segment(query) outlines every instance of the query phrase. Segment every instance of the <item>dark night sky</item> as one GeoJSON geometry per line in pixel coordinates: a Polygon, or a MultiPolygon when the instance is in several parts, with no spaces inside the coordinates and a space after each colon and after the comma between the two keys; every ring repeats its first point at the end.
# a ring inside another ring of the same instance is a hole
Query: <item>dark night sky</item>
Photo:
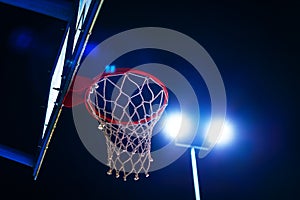
{"type": "MultiPolygon", "coordinates": [[[[296,70],[299,66],[299,30],[300,18],[299,14],[300,2],[293,1],[268,2],[264,1],[259,3],[243,1],[180,1],[115,1],[111,0],[104,3],[90,40],[89,47],[99,43],[110,36],[131,28],[152,26],[170,28],[181,32],[191,37],[204,47],[218,66],[225,84],[228,103],[228,115],[236,126],[234,142],[228,146],[214,149],[206,158],[197,161],[203,200],[228,199],[299,199],[299,193],[300,167],[298,141],[297,115],[298,111],[299,78],[296,70]]],[[[0,196],[9,195],[11,199],[23,198],[36,199],[194,199],[194,194],[190,159],[188,151],[171,165],[161,170],[152,172],[149,179],[143,179],[138,182],[130,181],[125,182],[106,175],[107,168],[90,155],[80,141],[73,123],[71,110],[64,109],[56,130],[39,177],[37,181],[33,181],[31,169],[0,157],[0,196]]],[[[53,66],[64,30],[65,22],[6,5],[0,3],[1,31],[1,59],[2,111],[4,118],[1,123],[0,143],[14,147],[29,153],[34,153],[42,128],[44,109],[40,106],[45,105],[49,83],[49,71],[53,66]]]]}

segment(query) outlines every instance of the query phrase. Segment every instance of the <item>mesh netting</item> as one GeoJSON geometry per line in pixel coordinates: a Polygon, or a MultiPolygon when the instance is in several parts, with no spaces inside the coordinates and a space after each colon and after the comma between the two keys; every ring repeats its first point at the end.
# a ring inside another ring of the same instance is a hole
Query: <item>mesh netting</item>
{"type": "Polygon", "coordinates": [[[154,160],[151,157],[151,140],[153,127],[159,119],[164,110],[167,105],[168,97],[167,89],[159,80],[151,75],[144,72],[135,70],[123,71],[120,70],[111,74],[103,74],[94,85],[87,90],[86,105],[88,110],[99,122],[99,128],[104,134],[106,138],[108,165],[110,168],[107,173],[110,175],[115,171],[117,179],[122,171],[125,182],[128,175],[135,174],[134,180],[139,180],[139,173],[144,173],[148,178],[149,174],[150,163],[154,160]]]}

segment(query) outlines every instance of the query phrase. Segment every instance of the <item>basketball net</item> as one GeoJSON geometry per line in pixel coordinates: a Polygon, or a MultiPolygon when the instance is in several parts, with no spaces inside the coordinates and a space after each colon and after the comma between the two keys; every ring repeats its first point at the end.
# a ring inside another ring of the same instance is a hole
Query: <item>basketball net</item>
{"type": "Polygon", "coordinates": [[[124,182],[130,174],[134,174],[134,180],[139,180],[139,174],[143,173],[148,177],[151,163],[153,160],[151,156],[151,145],[152,131],[156,123],[160,118],[167,105],[168,99],[168,93],[166,88],[162,82],[150,74],[137,70],[123,69],[119,69],[115,72],[102,74],[87,90],[86,95],[86,106],[91,115],[96,118],[99,123],[98,129],[105,134],[107,149],[107,163],[110,168],[106,174],[112,175],[115,172],[116,179],[121,175],[123,175],[124,182]]]}

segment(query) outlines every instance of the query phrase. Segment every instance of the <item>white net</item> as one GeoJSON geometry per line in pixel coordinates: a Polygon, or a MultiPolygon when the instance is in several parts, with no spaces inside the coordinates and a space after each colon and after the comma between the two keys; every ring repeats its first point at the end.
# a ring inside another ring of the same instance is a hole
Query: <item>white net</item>
{"type": "Polygon", "coordinates": [[[150,164],[153,160],[151,156],[151,141],[153,128],[167,105],[168,97],[167,89],[158,79],[151,75],[141,71],[134,70],[124,71],[118,71],[111,74],[103,74],[94,85],[90,87],[87,93],[87,98],[86,105],[91,114],[99,121],[99,128],[104,134],[106,138],[108,165],[110,168],[107,172],[110,176],[114,171],[117,178],[122,174],[125,181],[128,175],[135,174],[134,180],[139,180],[139,173],[144,173],[147,178],[149,175],[150,164]]]}

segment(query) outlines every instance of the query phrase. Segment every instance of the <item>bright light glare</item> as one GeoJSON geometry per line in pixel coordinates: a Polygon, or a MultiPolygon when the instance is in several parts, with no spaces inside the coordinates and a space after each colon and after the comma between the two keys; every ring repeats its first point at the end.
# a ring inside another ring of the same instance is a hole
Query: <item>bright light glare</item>
{"type": "Polygon", "coordinates": [[[176,138],[180,130],[182,122],[182,115],[179,113],[175,113],[177,114],[169,114],[166,119],[164,129],[163,131],[170,137],[172,138],[176,138]]]}
{"type": "Polygon", "coordinates": [[[233,138],[233,128],[231,124],[227,121],[226,121],[223,126],[220,137],[218,141],[218,144],[227,144],[231,142],[233,138]]]}
{"type": "Polygon", "coordinates": [[[175,138],[181,139],[191,137],[191,121],[187,116],[182,113],[178,112],[179,113],[175,113],[167,114],[164,120],[164,125],[163,132],[170,138],[176,139],[175,138]]]}
{"type": "Polygon", "coordinates": [[[211,133],[211,135],[208,135],[208,140],[212,143],[216,142],[216,144],[221,145],[226,145],[230,143],[233,139],[234,134],[232,133],[234,132],[233,127],[231,123],[227,121],[223,122],[223,120],[219,119],[215,119],[215,120],[211,122],[211,126],[215,126],[215,127],[210,127],[214,130],[212,131],[219,131],[215,129],[217,125],[222,124],[223,124],[222,127],[220,134],[217,134],[211,133]],[[215,137],[218,136],[218,138],[215,137]]]}

